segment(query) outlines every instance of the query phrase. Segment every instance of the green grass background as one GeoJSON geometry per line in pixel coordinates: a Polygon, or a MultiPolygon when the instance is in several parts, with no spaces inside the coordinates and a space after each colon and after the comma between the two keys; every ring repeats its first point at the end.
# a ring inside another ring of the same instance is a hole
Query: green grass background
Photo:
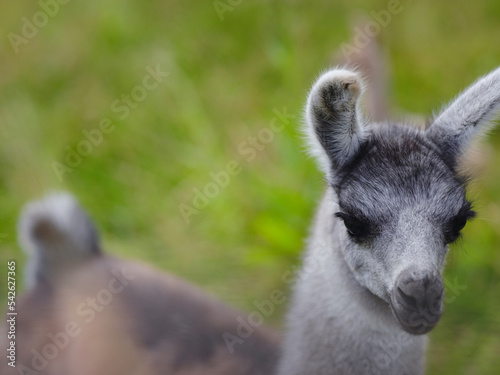
{"type": "MultiPolygon", "coordinates": [[[[388,8],[388,1],[242,1],[220,19],[211,1],[73,1],[61,6],[58,13],[15,53],[7,36],[11,32],[21,34],[22,17],[32,18],[41,8],[36,2],[10,2],[2,5],[0,15],[0,236],[1,275],[5,275],[7,259],[18,259],[20,278],[26,258],[16,243],[16,223],[22,204],[51,190],[68,190],[75,194],[96,220],[108,253],[144,261],[191,281],[232,305],[251,312],[255,300],[269,299],[272,289],[289,290],[282,276],[297,265],[313,212],[324,186],[323,178],[306,154],[298,132],[306,92],[320,71],[329,66],[339,45],[352,37],[352,21],[358,16],[388,8]],[[53,161],[64,162],[68,146],[74,148],[84,139],[81,131],[97,128],[102,117],[112,118],[115,128],[61,183],[52,168],[53,161]],[[210,173],[220,171],[232,160],[239,162],[243,170],[187,224],[179,213],[179,204],[191,204],[194,189],[203,189],[211,180],[210,173]],[[170,75],[122,120],[111,109],[111,103],[142,82],[146,67],[158,65],[170,75]],[[249,162],[238,150],[241,144],[270,125],[275,108],[298,116],[249,162]]],[[[479,76],[500,65],[500,3],[496,1],[400,1],[404,11],[394,16],[379,35],[390,65],[391,101],[400,111],[430,114],[479,76]]],[[[483,173],[471,192],[480,216],[466,228],[463,242],[452,249],[444,276],[464,287],[447,306],[441,323],[432,333],[427,366],[429,374],[499,374],[500,364],[500,133],[497,129],[480,148],[483,173]]],[[[281,328],[285,304],[268,319],[269,323],[281,328]]],[[[1,301],[6,301],[6,279],[0,278],[1,301]]]]}

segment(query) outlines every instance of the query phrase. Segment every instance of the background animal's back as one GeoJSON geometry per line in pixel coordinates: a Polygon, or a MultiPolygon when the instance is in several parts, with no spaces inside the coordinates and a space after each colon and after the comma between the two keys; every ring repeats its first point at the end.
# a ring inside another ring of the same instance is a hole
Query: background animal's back
{"type": "Polygon", "coordinates": [[[103,374],[219,374],[271,374],[276,360],[279,336],[272,331],[258,328],[231,351],[225,339],[227,334],[238,336],[237,328],[239,316],[246,318],[244,314],[240,314],[193,286],[145,266],[109,257],[101,257],[88,260],[80,267],[64,277],[54,286],[43,283],[39,285],[19,301],[19,334],[18,363],[45,374],[58,375],[103,374]]]}

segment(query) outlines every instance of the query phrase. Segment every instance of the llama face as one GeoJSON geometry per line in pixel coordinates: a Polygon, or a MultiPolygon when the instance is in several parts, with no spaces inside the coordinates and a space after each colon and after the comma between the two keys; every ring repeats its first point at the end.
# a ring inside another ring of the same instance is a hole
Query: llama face
{"type": "Polygon", "coordinates": [[[444,296],[441,274],[449,244],[457,239],[466,221],[474,216],[470,203],[466,200],[464,186],[436,150],[436,146],[427,140],[420,131],[393,125],[373,127],[357,157],[336,172],[337,179],[334,187],[339,209],[333,214],[340,220],[343,255],[351,271],[359,283],[390,304],[394,314],[404,329],[411,333],[426,333],[435,326],[441,316],[444,296]]]}
{"type": "Polygon", "coordinates": [[[360,284],[388,303],[403,329],[414,334],[426,333],[433,328],[441,316],[444,290],[441,274],[449,244],[457,239],[466,222],[475,215],[465,196],[464,181],[457,177],[457,162],[475,136],[487,130],[491,120],[500,108],[500,68],[476,82],[435,118],[426,131],[390,124],[373,124],[363,119],[359,107],[359,98],[363,90],[363,83],[357,74],[348,70],[333,70],[320,77],[311,90],[306,107],[307,131],[312,148],[333,189],[338,210],[332,213],[338,220],[335,233],[339,238],[342,254],[353,275],[360,284]]]}

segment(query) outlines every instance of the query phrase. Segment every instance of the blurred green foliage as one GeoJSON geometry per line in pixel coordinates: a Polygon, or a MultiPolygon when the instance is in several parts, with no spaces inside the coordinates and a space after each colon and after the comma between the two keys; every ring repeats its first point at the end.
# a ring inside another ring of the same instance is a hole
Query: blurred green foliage
{"type": "MultiPolygon", "coordinates": [[[[20,278],[25,257],[16,243],[16,221],[23,203],[53,189],[73,191],[97,222],[108,252],[150,263],[192,281],[232,305],[251,312],[254,301],[268,298],[273,289],[290,290],[283,276],[297,265],[315,206],[322,193],[324,180],[304,151],[299,131],[305,94],[319,72],[329,66],[340,43],[350,40],[355,17],[386,9],[389,2],[372,0],[314,1],[240,1],[221,1],[229,6],[220,18],[211,0],[186,2],[105,0],[88,2],[71,1],[57,9],[26,43],[19,44],[15,53],[8,33],[22,34],[22,26],[43,8],[36,2],[10,2],[3,4],[0,19],[1,50],[0,97],[0,263],[6,266],[7,259],[18,259],[20,278]],[[64,163],[69,148],[75,150],[85,138],[83,131],[98,130],[101,119],[109,118],[115,127],[60,182],[52,163],[64,163]],[[196,189],[203,190],[230,161],[237,161],[241,170],[186,224],[179,210],[179,204],[192,204],[196,189]],[[113,110],[112,103],[142,84],[148,66],[158,67],[169,75],[139,103],[133,103],[129,115],[113,110]],[[258,148],[249,145],[262,129],[270,127],[275,112],[285,109],[297,117],[258,148]],[[254,148],[254,159],[247,148],[254,148]]],[[[391,100],[400,111],[430,114],[479,76],[500,65],[500,3],[496,1],[401,1],[402,10],[379,33],[391,68],[391,100]]],[[[478,161],[484,168],[482,176],[471,188],[480,217],[466,228],[464,241],[451,251],[445,277],[460,287],[456,293],[448,288],[449,299],[442,322],[432,333],[428,359],[429,374],[498,374],[500,362],[500,142],[498,130],[481,147],[478,161]]],[[[280,306],[268,322],[280,327],[286,306],[280,306]]],[[[3,275],[0,281],[1,301],[5,301],[6,283],[3,275]]]]}

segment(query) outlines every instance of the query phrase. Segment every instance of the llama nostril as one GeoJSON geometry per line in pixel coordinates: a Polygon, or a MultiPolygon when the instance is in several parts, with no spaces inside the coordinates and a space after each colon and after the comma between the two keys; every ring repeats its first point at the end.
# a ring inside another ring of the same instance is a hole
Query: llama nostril
{"type": "Polygon", "coordinates": [[[398,291],[400,295],[404,301],[407,305],[413,308],[417,308],[418,305],[417,300],[417,299],[407,294],[399,287],[398,286],[398,291]]]}
{"type": "Polygon", "coordinates": [[[426,275],[423,280],[423,285],[424,289],[426,289],[427,290],[430,284],[431,280],[429,277],[429,276],[426,275]]]}

